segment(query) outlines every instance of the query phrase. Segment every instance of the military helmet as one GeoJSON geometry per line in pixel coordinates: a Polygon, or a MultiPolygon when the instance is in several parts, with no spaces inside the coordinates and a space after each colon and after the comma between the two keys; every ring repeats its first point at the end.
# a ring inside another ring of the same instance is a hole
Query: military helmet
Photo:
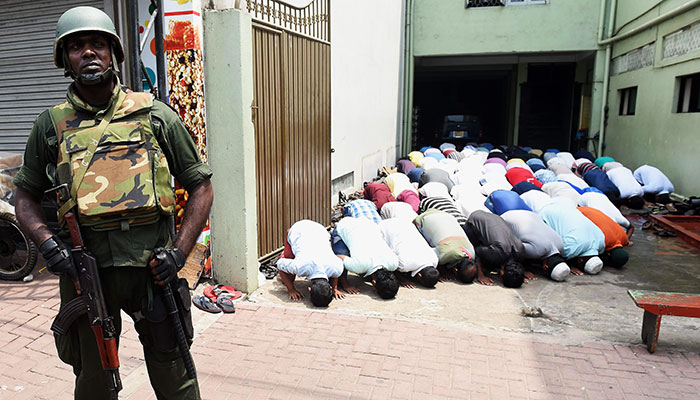
{"type": "Polygon", "coordinates": [[[118,64],[124,61],[124,52],[122,44],[112,21],[108,15],[97,8],[85,6],[78,6],[70,9],[63,13],[59,19],[56,26],[56,38],[54,46],[54,61],[56,66],[60,68],[65,68],[64,64],[63,49],[63,42],[66,37],[72,34],[80,32],[100,32],[109,36],[112,40],[112,52],[118,64]]]}

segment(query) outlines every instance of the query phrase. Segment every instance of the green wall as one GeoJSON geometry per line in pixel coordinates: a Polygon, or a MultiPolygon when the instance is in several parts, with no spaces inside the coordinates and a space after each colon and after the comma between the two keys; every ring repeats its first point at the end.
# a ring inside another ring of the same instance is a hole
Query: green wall
{"type": "Polygon", "coordinates": [[[475,8],[465,9],[465,0],[413,0],[414,29],[413,34],[413,56],[543,52],[593,50],[597,49],[598,16],[600,8],[600,0],[552,0],[550,4],[519,6],[475,8]]]}
{"type": "MultiPolygon", "coordinates": [[[[648,43],[656,42],[656,54],[653,66],[612,76],[610,81],[609,102],[610,109],[607,129],[605,154],[614,157],[633,170],[640,165],[649,164],[660,168],[673,182],[677,193],[689,196],[700,194],[700,179],[690,170],[697,162],[700,145],[700,113],[676,113],[674,108],[677,95],[677,77],[700,72],[700,49],[682,56],[666,59],[662,58],[663,37],[687,25],[700,21],[700,6],[691,11],[614,45],[613,58],[648,43]],[[636,113],[632,116],[619,116],[620,89],[637,86],[636,113]]],[[[655,9],[635,21],[630,15],[634,12],[643,12],[647,9],[633,2],[619,2],[617,14],[634,21],[624,27],[623,31],[631,29],[643,22],[686,2],[673,0],[664,2],[661,11],[655,9]]],[[[656,2],[644,1],[652,5],[656,2]]]]}

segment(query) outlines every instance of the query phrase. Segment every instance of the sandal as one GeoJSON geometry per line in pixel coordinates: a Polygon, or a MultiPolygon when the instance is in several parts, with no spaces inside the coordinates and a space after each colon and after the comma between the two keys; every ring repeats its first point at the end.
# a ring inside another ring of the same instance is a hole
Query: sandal
{"type": "Polygon", "coordinates": [[[259,267],[259,271],[262,272],[266,279],[272,279],[276,276],[277,276],[278,272],[277,268],[273,267],[269,265],[262,265],[259,267]]]}
{"type": "Polygon", "coordinates": [[[668,230],[658,230],[660,231],[655,231],[654,234],[661,237],[674,237],[678,236],[673,232],[668,230]]]}
{"type": "Polygon", "coordinates": [[[647,230],[652,228],[654,224],[652,220],[647,220],[642,226],[642,230],[647,230]]]}
{"type": "Polygon", "coordinates": [[[230,297],[226,296],[219,296],[217,299],[216,305],[220,308],[223,313],[235,313],[235,307],[233,301],[230,297]]]}
{"type": "Polygon", "coordinates": [[[212,302],[216,302],[221,295],[225,295],[232,298],[234,300],[242,297],[243,293],[240,291],[236,290],[231,286],[219,284],[212,286],[206,287],[203,292],[204,296],[208,297],[212,302]]]}
{"type": "Polygon", "coordinates": [[[207,297],[202,295],[199,295],[192,298],[192,303],[198,308],[206,312],[213,313],[217,313],[222,312],[222,308],[221,308],[207,297]]]}

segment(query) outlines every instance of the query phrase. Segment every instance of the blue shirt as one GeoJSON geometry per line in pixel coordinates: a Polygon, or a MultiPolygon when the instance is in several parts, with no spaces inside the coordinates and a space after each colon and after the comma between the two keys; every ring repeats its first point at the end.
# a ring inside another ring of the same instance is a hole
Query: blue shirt
{"type": "Polygon", "coordinates": [[[610,197],[611,196],[614,198],[619,196],[619,190],[615,184],[610,180],[608,176],[603,170],[594,168],[583,174],[583,178],[587,184],[598,189],[610,197]]]}
{"type": "Polygon", "coordinates": [[[574,207],[569,207],[556,203],[551,203],[541,208],[539,214],[546,224],[556,231],[562,239],[564,246],[562,256],[566,259],[570,259],[575,257],[592,256],[597,256],[603,252],[605,247],[605,238],[603,232],[590,220],[583,215],[579,210],[574,207]]]}
{"type": "Polygon", "coordinates": [[[353,200],[343,207],[343,216],[349,216],[355,218],[366,218],[376,223],[380,223],[381,218],[374,203],[368,200],[363,199],[353,200]]]}
{"type": "Polygon", "coordinates": [[[494,213],[500,215],[508,211],[515,210],[525,210],[532,211],[516,192],[509,190],[496,190],[490,194],[485,203],[485,206],[494,213]]]}

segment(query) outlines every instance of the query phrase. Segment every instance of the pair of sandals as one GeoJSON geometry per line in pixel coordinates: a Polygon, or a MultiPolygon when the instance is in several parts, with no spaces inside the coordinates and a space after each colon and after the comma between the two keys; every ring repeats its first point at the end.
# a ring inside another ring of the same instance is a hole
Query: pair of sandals
{"type": "Polygon", "coordinates": [[[678,236],[674,232],[658,227],[653,221],[649,220],[647,220],[642,226],[643,231],[644,230],[653,230],[654,234],[660,237],[674,237],[678,236]]]}
{"type": "Polygon", "coordinates": [[[242,292],[234,289],[232,286],[220,285],[210,286],[205,288],[203,294],[196,296],[192,299],[192,303],[198,308],[206,312],[213,313],[217,313],[221,312],[226,313],[234,313],[235,309],[234,300],[241,298],[244,294],[242,292]]]}

